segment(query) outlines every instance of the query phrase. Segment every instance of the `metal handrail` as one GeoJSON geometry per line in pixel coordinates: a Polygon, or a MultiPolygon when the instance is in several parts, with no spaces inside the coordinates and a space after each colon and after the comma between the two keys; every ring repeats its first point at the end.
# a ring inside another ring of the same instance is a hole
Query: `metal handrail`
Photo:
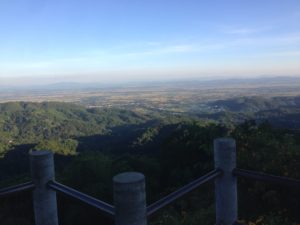
{"type": "Polygon", "coordinates": [[[34,184],[30,181],[31,182],[27,182],[22,184],[15,185],[10,187],[5,187],[7,188],[0,189],[0,198],[13,194],[19,193],[20,192],[32,190],[34,188],[34,184]]]}
{"type": "Polygon", "coordinates": [[[188,184],[168,195],[159,200],[152,204],[147,207],[147,216],[151,215],[162,208],[178,199],[184,195],[192,191],[202,185],[208,182],[213,180],[218,177],[222,175],[223,173],[220,169],[216,169],[212,171],[203,176],[200,177],[188,184]]]}
{"type": "MultiPolygon", "coordinates": [[[[216,169],[200,177],[188,184],[157,201],[147,207],[147,216],[150,216],[162,208],[170,204],[192,191],[204,184],[213,180],[222,175],[223,171],[219,169],[216,169]]],[[[74,189],[54,181],[49,181],[47,186],[55,191],[63,194],[67,196],[80,201],[98,209],[104,212],[110,216],[114,218],[115,212],[114,206],[83,193],[74,189]]],[[[300,180],[296,179],[272,175],[260,172],[242,169],[235,168],[232,172],[235,176],[248,178],[256,180],[269,182],[292,187],[300,188],[300,180]]],[[[13,194],[21,192],[28,191],[34,189],[35,185],[31,181],[25,183],[1,189],[0,190],[0,198],[13,194]]]]}
{"type": "Polygon", "coordinates": [[[48,185],[48,187],[54,190],[67,196],[80,201],[98,209],[104,212],[110,216],[114,216],[115,215],[115,211],[114,206],[111,205],[103,201],[97,199],[88,195],[78,191],[74,189],[59,183],[55,181],[50,181],[47,185],[48,185]]]}
{"type": "Polygon", "coordinates": [[[233,171],[233,175],[257,180],[264,181],[272,183],[280,184],[280,185],[293,187],[300,188],[300,180],[299,180],[292,178],[285,177],[272,175],[261,172],[254,171],[242,169],[235,168],[233,171]]]}

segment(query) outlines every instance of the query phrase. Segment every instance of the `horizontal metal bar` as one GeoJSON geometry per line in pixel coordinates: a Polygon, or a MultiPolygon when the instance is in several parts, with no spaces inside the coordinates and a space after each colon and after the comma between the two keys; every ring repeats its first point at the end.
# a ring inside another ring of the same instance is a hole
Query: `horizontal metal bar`
{"type": "Polygon", "coordinates": [[[213,180],[219,176],[221,176],[223,172],[219,169],[214,170],[184,186],[163,198],[148,206],[147,209],[147,216],[151,215],[162,208],[178,199],[184,195],[192,191],[202,185],[208,182],[213,180]]]}
{"type": "Polygon", "coordinates": [[[115,213],[114,206],[90,196],[78,191],[74,189],[59,183],[55,181],[50,181],[47,186],[54,190],[67,196],[85,203],[102,211],[106,213],[111,216],[114,216],[115,213]]]}
{"type": "Polygon", "coordinates": [[[0,190],[0,198],[3,197],[13,194],[19,193],[20,192],[32,190],[34,188],[34,184],[30,181],[31,182],[28,182],[21,184],[5,188],[1,189],[0,190]]]}
{"type": "Polygon", "coordinates": [[[236,176],[248,178],[262,181],[279,184],[281,185],[294,187],[299,188],[300,188],[300,180],[299,180],[292,178],[285,177],[272,175],[260,172],[253,171],[241,169],[236,168],[236,169],[233,170],[233,174],[236,176]]]}

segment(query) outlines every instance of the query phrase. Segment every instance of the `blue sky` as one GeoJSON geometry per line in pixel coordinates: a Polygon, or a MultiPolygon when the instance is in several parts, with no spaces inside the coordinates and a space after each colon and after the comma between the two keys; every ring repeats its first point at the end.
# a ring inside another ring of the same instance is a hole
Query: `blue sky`
{"type": "Polygon", "coordinates": [[[300,0],[214,0],[208,1],[194,0],[80,0],[0,0],[0,79],[6,79],[14,77],[31,77],[42,79],[48,77],[104,80],[117,79],[124,80],[133,79],[164,79],[175,78],[233,76],[237,77],[265,75],[300,75],[300,0]]]}

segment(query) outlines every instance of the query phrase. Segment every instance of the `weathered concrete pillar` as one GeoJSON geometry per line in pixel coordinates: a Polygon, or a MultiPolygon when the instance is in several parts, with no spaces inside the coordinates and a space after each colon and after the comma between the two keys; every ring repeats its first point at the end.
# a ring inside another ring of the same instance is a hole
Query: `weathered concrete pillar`
{"type": "Polygon", "coordinates": [[[146,205],[145,182],[145,178],[143,174],[134,172],[127,172],[116,175],[113,179],[114,198],[115,212],[115,225],[147,225],[146,210],[146,205]]]}
{"type": "Polygon", "coordinates": [[[35,186],[33,193],[33,203],[35,219],[35,225],[58,225],[57,205],[56,196],[56,192],[48,188],[47,184],[50,180],[54,180],[55,176],[54,167],[53,153],[50,151],[34,151],[30,153],[31,172],[32,180],[35,186]]]}
{"type": "Polygon", "coordinates": [[[238,215],[237,192],[237,181],[235,177],[232,173],[233,170],[236,166],[236,144],[234,139],[230,138],[222,138],[214,140],[214,154],[215,168],[219,168],[223,171],[223,175],[215,180],[215,185],[216,207],[216,225],[232,225],[237,219],[238,215]]]}

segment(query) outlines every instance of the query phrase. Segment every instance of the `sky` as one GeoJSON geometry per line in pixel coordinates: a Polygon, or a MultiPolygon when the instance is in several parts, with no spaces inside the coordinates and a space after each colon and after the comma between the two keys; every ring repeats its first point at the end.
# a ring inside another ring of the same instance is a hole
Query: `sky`
{"type": "Polygon", "coordinates": [[[108,82],[115,81],[169,79],[204,77],[245,77],[269,75],[282,76],[300,76],[300,0],[142,0],[0,0],[0,82],[33,82],[41,81],[54,82],[59,80],[102,81],[108,82]]]}

